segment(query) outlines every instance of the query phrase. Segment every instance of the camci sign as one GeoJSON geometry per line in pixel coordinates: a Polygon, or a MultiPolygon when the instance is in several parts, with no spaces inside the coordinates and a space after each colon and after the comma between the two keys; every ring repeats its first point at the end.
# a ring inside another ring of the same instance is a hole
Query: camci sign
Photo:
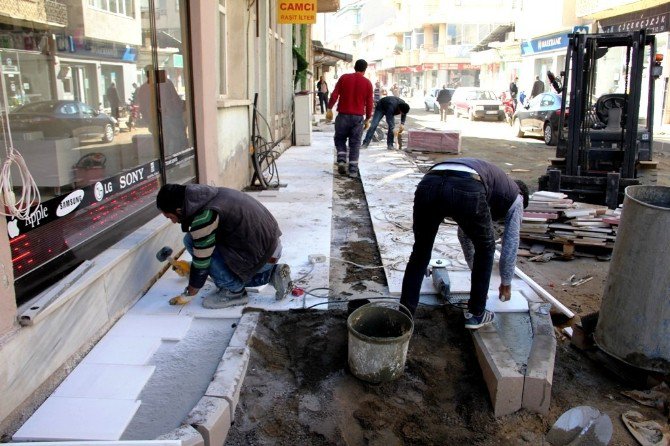
{"type": "Polygon", "coordinates": [[[316,23],[317,5],[317,0],[278,0],[278,23],[283,24],[312,24],[316,23]]]}

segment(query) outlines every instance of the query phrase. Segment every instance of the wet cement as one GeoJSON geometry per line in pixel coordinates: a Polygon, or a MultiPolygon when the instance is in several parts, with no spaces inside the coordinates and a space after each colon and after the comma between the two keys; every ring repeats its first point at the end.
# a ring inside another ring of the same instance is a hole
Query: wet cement
{"type": "Polygon", "coordinates": [[[120,440],[143,440],[152,439],[169,432],[180,426],[191,410],[203,396],[232,336],[237,319],[205,319],[195,318],[185,338],[178,342],[164,342],[154,355],[151,364],[157,367],[140,395],[141,405],[120,440]]]}

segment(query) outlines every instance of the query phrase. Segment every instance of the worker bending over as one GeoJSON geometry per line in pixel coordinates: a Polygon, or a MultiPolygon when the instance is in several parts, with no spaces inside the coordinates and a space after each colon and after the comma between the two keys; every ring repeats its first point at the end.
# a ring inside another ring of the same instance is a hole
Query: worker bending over
{"type": "Polygon", "coordinates": [[[387,147],[389,150],[393,149],[395,121],[395,115],[401,114],[401,121],[398,132],[399,136],[403,130],[407,115],[411,107],[401,98],[394,96],[387,96],[380,99],[376,106],[373,117],[362,144],[363,149],[368,147],[377,127],[381,121],[382,117],[386,117],[386,121],[388,125],[387,142],[387,147]]]}
{"type": "Polygon", "coordinates": [[[435,165],[430,169],[417,186],[414,199],[413,218],[414,245],[405,273],[402,286],[401,303],[414,313],[418,305],[421,284],[431,257],[433,245],[438,229],[444,218],[452,218],[458,224],[458,236],[468,265],[472,271],[470,297],[465,315],[465,328],[476,329],[493,322],[494,314],[485,309],[495,251],[495,239],[493,220],[504,220],[505,227],[499,264],[501,279],[499,294],[501,300],[509,300],[511,293],[511,282],[514,272],[519,241],[519,232],[524,209],[528,203],[528,189],[522,181],[512,179],[502,170],[489,162],[472,158],[455,158],[435,165]]]}

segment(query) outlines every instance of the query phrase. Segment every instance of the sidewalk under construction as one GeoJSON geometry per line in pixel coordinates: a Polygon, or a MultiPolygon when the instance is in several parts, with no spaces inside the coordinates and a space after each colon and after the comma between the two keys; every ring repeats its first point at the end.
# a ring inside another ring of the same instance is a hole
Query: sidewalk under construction
{"type": "MultiPolygon", "coordinates": [[[[186,280],[169,269],[148,292],[123,316],[13,437],[13,441],[104,441],[108,444],[223,444],[233,421],[253,351],[252,340],[263,311],[282,312],[311,308],[318,311],[341,307],[342,300],[333,301],[330,273],[335,240],[348,235],[335,235],[333,221],[333,153],[331,132],[316,132],[311,146],[290,148],[277,161],[282,188],[250,193],[266,205],[279,222],[284,250],[282,260],[291,266],[292,276],[304,294],[275,301],[272,287],[252,290],[248,306],[209,311],[201,307],[201,297],[214,289],[209,283],[191,303],[182,307],[168,305],[168,300],[182,289],[186,280]]],[[[500,314],[496,325],[474,332],[472,336],[495,417],[510,414],[522,408],[532,412],[547,413],[550,403],[556,341],[547,306],[532,288],[521,279],[513,279],[514,298],[507,304],[497,300],[497,267],[494,270],[489,298],[489,307],[500,314]]],[[[392,296],[399,297],[404,266],[411,250],[411,210],[414,187],[421,177],[420,167],[402,153],[374,147],[361,152],[361,177],[388,287],[381,292],[366,291],[348,298],[392,296]]],[[[435,243],[434,256],[454,260],[450,267],[453,295],[467,295],[471,284],[453,228],[447,228],[435,243]]],[[[441,305],[428,278],[422,288],[422,303],[441,305]]]]}

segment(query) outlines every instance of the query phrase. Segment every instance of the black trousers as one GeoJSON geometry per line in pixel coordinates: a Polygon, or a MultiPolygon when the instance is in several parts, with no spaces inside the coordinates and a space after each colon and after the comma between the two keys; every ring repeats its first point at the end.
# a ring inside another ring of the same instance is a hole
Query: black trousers
{"type": "Polygon", "coordinates": [[[413,217],[413,229],[415,240],[403,279],[401,301],[413,314],[418,305],[421,284],[430,260],[434,241],[441,223],[446,216],[453,219],[473,243],[475,251],[471,276],[471,285],[469,305],[469,312],[479,316],[484,310],[486,302],[494,258],[495,246],[495,238],[490,211],[486,197],[486,192],[483,184],[466,173],[451,171],[431,171],[425,175],[417,187],[414,200],[413,217]]]}

